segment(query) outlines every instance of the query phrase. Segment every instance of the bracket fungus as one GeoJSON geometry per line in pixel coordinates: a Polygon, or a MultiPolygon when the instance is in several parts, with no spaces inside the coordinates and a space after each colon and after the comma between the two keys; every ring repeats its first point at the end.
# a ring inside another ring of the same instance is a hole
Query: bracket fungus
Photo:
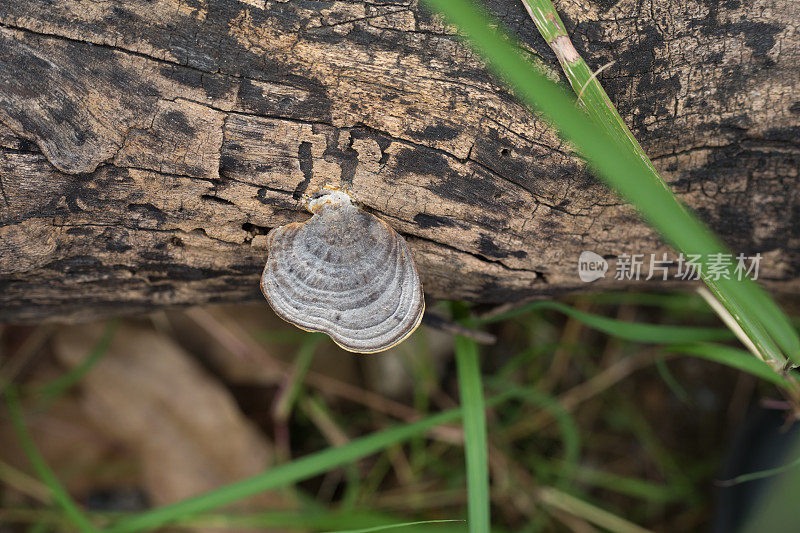
{"type": "Polygon", "coordinates": [[[341,190],[326,186],[311,196],[306,207],[313,215],[308,221],[281,226],[270,231],[267,238],[268,257],[261,280],[262,291],[273,310],[282,318],[304,330],[322,332],[328,335],[341,347],[351,352],[374,353],[388,349],[408,337],[419,325],[425,309],[423,293],[417,270],[407,244],[387,223],[356,206],[350,195],[341,190]]]}

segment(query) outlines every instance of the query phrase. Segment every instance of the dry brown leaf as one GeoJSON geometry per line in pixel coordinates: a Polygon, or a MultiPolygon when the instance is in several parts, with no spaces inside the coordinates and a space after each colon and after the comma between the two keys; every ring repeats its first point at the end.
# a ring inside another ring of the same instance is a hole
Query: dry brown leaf
{"type": "MultiPolygon", "coordinates": [[[[138,464],[131,460],[125,449],[102,432],[89,421],[75,397],[65,396],[48,408],[46,412],[36,412],[36,401],[22,401],[25,421],[37,448],[71,494],[82,501],[94,488],[110,486],[130,486],[136,483],[139,476],[138,464]]],[[[10,423],[4,417],[0,422],[0,460],[22,471],[35,475],[26,456],[20,447],[10,423]]]]}
{"type": "MultiPolygon", "coordinates": [[[[107,355],[81,380],[81,405],[96,427],[134,451],[141,462],[142,484],[154,504],[159,505],[177,501],[263,471],[270,463],[271,449],[266,440],[240,412],[232,396],[197,364],[189,354],[168,337],[143,327],[124,325],[118,329],[107,355]]],[[[80,363],[102,334],[102,324],[63,327],[54,338],[54,352],[64,364],[73,367],[80,363]]],[[[275,495],[266,494],[257,499],[260,506],[272,506],[283,502],[275,495]]]]}

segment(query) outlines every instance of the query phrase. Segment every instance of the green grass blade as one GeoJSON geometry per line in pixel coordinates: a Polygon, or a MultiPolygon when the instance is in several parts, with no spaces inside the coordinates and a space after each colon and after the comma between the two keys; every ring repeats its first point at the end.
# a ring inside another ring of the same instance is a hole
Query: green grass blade
{"type": "MultiPolygon", "coordinates": [[[[738,530],[743,533],[784,532],[793,532],[800,531],[800,515],[797,511],[797,502],[800,491],[800,468],[788,467],[766,483],[764,487],[759,489],[753,502],[749,507],[744,523],[738,530]]],[[[785,448],[784,457],[800,457],[800,432],[795,432],[783,436],[790,441],[783,444],[785,448]]]]}
{"type": "Polygon", "coordinates": [[[522,365],[528,363],[544,354],[551,353],[562,346],[562,342],[552,341],[540,343],[526,348],[511,357],[495,374],[492,378],[501,381],[513,381],[512,376],[522,365]]]}
{"type": "MultiPolygon", "coordinates": [[[[579,462],[581,446],[581,440],[578,425],[571,413],[554,397],[543,393],[535,389],[525,388],[510,390],[519,399],[550,412],[557,424],[564,449],[564,456],[561,462],[563,466],[559,471],[560,482],[556,485],[560,488],[572,481],[579,462]]],[[[489,383],[494,387],[501,389],[509,387],[507,382],[493,377],[489,383]]]]}
{"type": "MultiPolygon", "coordinates": [[[[105,529],[105,533],[129,533],[157,528],[174,521],[229,504],[265,491],[289,485],[326,472],[334,468],[342,466],[404,441],[416,435],[422,434],[438,425],[458,421],[462,415],[461,408],[432,415],[417,422],[396,427],[357,439],[340,448],[330,448],[272,468],[263,473],[179,502],[154,509],[120,521],[105,529]]],[[[513,397],[525,395],[526,389],[513,389],[485,401],[487,406],[497,405],[513,397]]]]}
{"type": "Polygon", "coordinates": [[[731,347],[712,344],[695,344],[691,345],[682,345],[670,346],[663,348],[667,351],[686,354],[716,362],[751,374],[781,387],[786,387],[790,385],[788,378],[776,372],[767,364],[753,357],[749,352],[731,347]]]}
{"type": "Polygon", "coordinates": [[[628,305],[640,307],[656,307],[663,310],[684,315],[688,312],[699,315],[712,313],[703,299],[693,292],[656,293],[652,292],[630,292],[608,291],[585,295],[580,298],[593,304],[620,305],[628,305]]]}
{"type": "MultiPolygon", "coordinates": [[[[374,527],[352,530],[332,532],[327,533],[369,533],[401,528],[406,528],[415,526],[436,524],[458,522],[463,522],[463,520],[433,520],[429,521],[422,521],[410,522],[374,527]]],[[[436,532],[436,529],[432,530],[436,532]]]]}
{"type": "Polygon", "coordinates": [[[793,361],[797,362],[800,351],[800,338],[789,317],[780,309],[772,298],[764,291],[762,287],[754,283],[743,284],[742,290],[750,297],[750,301],[756,304],[754,312],[759,313],[768,330],[773,334],[778,343],[793,361]]]}
{"type": "Polygon", "coordinates": [[[605,529],[618,533],[647,533],[647,530],[620,517],[573,496],[550,487],[546,487],[539,490],[540,499],[546,504],[562,510],[579,517],[605,529]]]}
{"type": "Polygon", "coordinates": [[[679,459],[675,452],[664,445],[661,438],[653,426],[658,424],[661,420],[652,420],[643,415],[636,399],[626,398],[621,398],[612,411],[607,411],[606,416],[610,424],[619,429],[625,429],[634,437],[644,451],[644,455],[652,461],[667,483],[680,495],[680,499],[683,503],[691,506],[698,505],[702,498],[696,479],[685,467],[685,460],[679,459]]]}
{"type": "Polygon", "coordinates": [[[119,322],[117,319],[108,321],[101,337],[92,349],[88,356],[78,365],[63,375],[48,382],[42,385],[35,390],[34,394],[41,396],[41,401],[44,405],[51,403],[69,389],[78,383],[107,353],[117,329],[119,322]]]}
{"type": "Polygon", "coordinates": [[[718,485],[727,487],[747,482],[771,477],[788,471],[796,468],[800,466],[800,457],[798,457],[790,462],[781,466],[754,472],[737,476],[729,480],[719,482],[718,485]]]}
{"type": "MultiPolygon", "coordinates": [[[[582,57],[576,52],[568,58],[560,50],[570,41],[563,24],[551,0],[522,0],[541,34],[554,50],[571,85],[589,116],[624,150],[631,151],[646,164],[652,182],[668,189],[658,172],[619,114],[597,78],[582,57]]],[[[739,315],[740,324],[765,355],[778,351],[773,339],[791,359],[800,355],[800,339],[787,318],[768,295],[755,283],[749,281],[727,280],[716,280],[705,276],[704,281],[715,291],[723,294],[726,300],[736,308],[748,311],[739,315]]]]}
{"type": "MultiPolygon", "coordinates": [[[[580,466],[575,470],[575,482],[604,489],[654,503],[666,503],[680,500],[680,494],[672,486],[620,475],[590,467],[580,466]]],[[[551,460],[548,465],[544,467],[554,470],[560,469],[566,466],[563,461],[551,460]]]]}
{"type": "MultiPolygon", "coordinates": [[[[620,142],[612,132],[621,128],[602,120],[597,123],[574,107],[574,101],[560,88],[531,66],[511,37],[505,31],[492,29],[498,26],[469,0],[425,0],[428,5],[441,12],[464,33],[472,45],[487,61],[490,67],[501,75],[522,102],[541,112],[544,117],[557,127],[561,135],[576,146],[579,152],[602,178],[638,209],[645,219],[675,248],[687,254],[700,254],[701,272],[707,272],[711,254],[726,254],[727,250],[712,232],[682,205],[653,170],[649,161],[629,145],[620,142]]],[[[784,320],[762,323],[758,310],[763,309],[763,300],[753,297],[759,290],[750,280],[740,281],[735,279],[705,280],[767,359],[779,367],[787,359],[767,331],[774,332],[779,340],[797,337],[796,331],[783,329],[784,320]]],[[[800,341],[792,341],[784,346],[788,356],[800,362],[800,353],[793,351],[800,341]]]]}
{"type": "Polygon", "coordinates": [[[672,373],[669,369],[664,358],[660,356],[656,360],[656,368],[659,375],[675,396],[682,402],[686,404],[691,404],[692,402],[689,394],[679,381],[672,373]]]}
{"type": "MultiPolygon", "coordinates": [[[[215,513],[204,513],[182,519],[175,520],[171,525],[182,529],[217,529],[228,531],[291,531],[314,532],[351,529],[362,529],[392,526],[399,527],[400,518],[393,515],[372,511],[317,508],[313,506],[292,511],[278,511],[252,512],[234,511],[215,513]]],[[[5,506],[0,514],[0,531],[5,524],[42,523],[53,531],[68,531],[71,526],[60,509],[50,508],[11,507],[5,506]]],[[[466,530],[463,520],[440,520],[429,526],[424,524],[417,526],[408,525],[403,531],[424,531],[432,533],[462,533],[466,530]]],[[[102,524],[128,516],[134,516],[132,512],[108,511],[92,511],[89,515],[94,522],[102,524]]]]}
{"type": "Polygon", "coordinates": [[[633,323],[601,316],[578,310],[559,302],[549,301],[536,301],[514,310],[477,322],[485,324],[505,320],[531,311],[544,309],[555,310],[578,320],[587,326],[612,336],[635,342],[661,344],[727,340],[736,338],[730,330],[722,328],[705,328],[651,324],[633,323]]]}
{"type": "Polygon", "coordinates": [[[54,500],[62,509],[64,513],[80,531],[91,533],[97,531],[83,513],[73,501],[37,449],[30,434],[25,425],[19,404],[17,390],[11,385],[6,392],[6,403],[17,439],[42,482],[46,484],[50,491],[54,500]]]}
{"type": "Polygon", "coordinates": [[[484,400],[477,344],[472,340],[457,335],[455,342],[455,351],[463,416],[467,478],[469,530],[472,533],[488,533],[490,528],[489,480],[487,442],[484,400]]]}
{"type": "MultiPolygon", "coordinates": [[[[774,368],[781,368],[786,364],[786,359],[780,352],[773,339],[769,335],[763,323],[746,311],[745,307],[735,298],[731,292],[711,283],[707,285],[714,296],[727,310],[753,344],[761,359],[770,364],[774,368]]],[[[748,309],[754,309],[756,305],[751,305],[748,309]]]]}
{"type": "Polygon", "coordinates": [[[295,359],[295,364],[292,374],[292,378],[288,384],[286,389],[280,393],[280,397],[274,410],[277,419],[287,419],[293,409],[304,379],[311,365],[315,351],[320,344],[327,339],[327,336],[319,333],[313,333],[304,337],[295,359]]]}

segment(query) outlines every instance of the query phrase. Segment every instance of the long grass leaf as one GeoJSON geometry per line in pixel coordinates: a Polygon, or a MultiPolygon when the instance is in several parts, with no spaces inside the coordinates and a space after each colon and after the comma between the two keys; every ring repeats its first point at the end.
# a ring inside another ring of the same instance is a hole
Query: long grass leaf
{"type": "MultiPolygon", "coordinates": [[[[272,468],[260,474],[176,503],[160,507],[122,520],[105,529],[105,533],[129,533],[157,528],[176,520],[214,509],[263,492],[292,484],[352,462],[404,441],[416,435],[422,434],[436,426],[457,421],[462,415],[461,409],[453,409],[423,419],[417,422],[392,428],[354,440],[342,447],[330,448],[272,468]]],[[[528,390],[520,388],[510,390],[487,400],[485,405],[492,406],[525,394],[528,390]]]]}
{"type": "MultiPolygon", "coordinates": [[[[374,511],[354,510],[329,510],[312,506],[292,511],[278,511],[250,512],[234,511],[215,513],[206,513],[175,520],[171,525],[184,529],[217,529],[231,531],[300,531],[304,532],[387,527],[399,528],[399,517],[374,511]]],[[[0,515],[0,531],[5,524],[24,523],[43,523],[48,527],[48,531],[66,531],[71,526],[60,509],[54,508],[15,507],[5,507],[0,515]]],[[[463,520],[435,520],[429,525],[404,525],[407,531],[424,531],[432,533],[463,533],[466,529],[463,520]]],[[[95,523],[102,524],[128,516],[133,516],[133,512],[107,511],[94,511],[88,514],[95,523]]]]}
{"type": "Polygon", "coordinates": [[[6,403],[16,436],[20,444],[40,479],[49,489],[55,502],[61,507],[64,513],[80,531],[92,533],[97,531],[71,498],[48,465],[36,447],[23,419],[16,388],[12,386],[6,390],[6,403]]]}
{"type": "MultiPolygon", "coordinates": [[[[569,81],[588,115],[615,141],[625,150],[632,152],[646,164],[652,182],[668,189],[658,172],[615,108],[596,76],[572,45],[562,22],[551,0],[522,0],[537,28],[556,54],[569,81]]],[[[731,312],[737,309],[746,311],[737,314],[742,328],[754,337],[750,339],[768,351],[761,355],[769,355],[769,351],[777,350],[772,337],[790,357],[800,355],[800,339],[786,317],[764,291],[756,284],[747,280],[739,282],[732,265],[728,272],[730,279],[704,276],[704,280],[714,292],[719,292],[728,303],[731,312]]]]}
{"type": "MultiPolygon", "coordinates": [[[[563,137],[574,144],[579,152],[602,178],[637,208],[646,220],[675,248],[685,253],[700,256],[701,273],[707,273],[714,254],[728,254],[727,250],[711,231],[684,207],[652,170],[652,164],[634,150],[617,140],[608,130],[575,108],[574,101],[559,87],[531,66],[511,37],[494,23],[469,0],[425,0],[428,5],[441,12],[465,34],[471,44],[513,89],[520,100],[540,112],[557,127],[563,137]]],[[[763,302],[752,296],[761,289],[747,286],[753,281],[740,281],[735,278],[714,280],[706,277],[706,281],[764,355],[765,359],[780,367],[787,357],[800,362],[800,353],[793,351],[797,342],[784,343],[787,354],[783,354],[767,331],[775,333],[786,321],[762,322],[755,310],[763,307],[763,302]]],[[[778,340],[797,337],[797,332],[781,330],[778,340]]],[[[725,272],[729,277],[734,273],[732,267],[725,272]]],[[[567,58],[578,54],[572,49],[567,58]]]]}
{"type": "MultiPolygon", "coordinates": [[[[514,389],[516,397],[528,403],[550,412],[557,424],[564,449],[562,463],[563,467],[558,470],[560,481],[557,486],[561,487],[572,481],[577,468],[580,455],[581,441],[578,425],[571,413],[554,397],[531,388],[514,389]]],[[[488,383],[494,387],[499,388],[508,387],[507,382],[500,379],[493,378],[488,383]]]]}
{"type": "MultiPolygon", "coordinates": [[[[580,465],[574,472],[575,481],[584,484],[604,489],[650,502],[663,503],[680,500],[681,495],[672,486],[620,475],[610,472],[580,465]]],[[[536,467],[555,472],[567,466],[564,462],[559,460],[547,460],[536,467]]]]}
{"type": "Polygon", "coordinates": [[[490,528],[488,456],[484,401],[478,350],[475,341],[458,335],[455,340],[455,350],[463,419],[467,476],[469,529],[471,533],[488,533],[490,528]]]}
{"type": "Polygon", "coordinates": [[[698,343],[698,344],[670,346],[663,348],[668,351],[686,354],[716,362],[751,374],[782,387],[786,387],[790,384],[787,377],[775,372],[765,363],[754,357],[744,350],[721,345],[698,343]]]}
{"type": "MultiPolygon", "coordinates": [[[[327,533],[370,533],[401,528],[407,528],[415,526],[459,522],[463,522],[463,520],[431,520],[429,521],[421,521],[401,523],[353,530],[330,532],[327,533]]],[[[432,531],[436,531],[436,529],[432,529],[432,531]]]]}
{"type": "Polygon", "coordinates": [[[536,301],[519,308],[487,319],[476,321],[483,324],[506,320],[531,311],[543,309],[555,310],[576,319],[591,328],[619,338],[635,342],[661,344],[727,340],[735,338],[734,334],[726,328],[709,328],[633,323],[601,316],[578,310],[559,302],[549,301],[536,301]]]}
{"type": "Polygon", "coordinates": [[[659,375],[675,396],[681,401],[686,404],[691,404],[692,402],[689,394],[681,384],[679,380],[675,377],[669,369],[663,356],[656,359],[656,369],[659,375]]]}
{"type": "MultiPolygon", "coordinates": [[[[800,468],[794,467],[790,464],[756,492],[744,518],[744,522],[737,530],[743,533],[783,532],[793,532],[800,531],[800,516],[797,512],[797,498],[800,493],[800,468]]],[[[784,448],[782,455],[784,459],[788,457],[800,457],[800,432],[795,431],[781,436],[788,442],[781,443],[784,448]]]]}
{"type": "Polygon", "coordinates": [[[705,302],[693,292],[674,292],[669,293],[608,291],[582,296],[583,299],[595,304],[620,305],[630,305],[644,307],[656,307],[666,311],[677,312],[684,316],[687,312],[700,315],[711,313],[705,302]]]}
{"type": "Polygon", "coordinates": [[[550,487],[546,487],[539,490],[539,497],[547,505],[560,509],[608,530],[618,533],[646,533],[650,530],[645,529],[622,518],[571,495],[550,487]]]}
{"type": "Polygon", "coordinates": [[[293,409],[298,395],[301,389],[303,381],[312,363],[314,354],[318,346],[327,338],[324,334],[313,333],[304,337],[298,350],[294,366],[289,381],[281,391],[275,405],[274,412],[277,419],[284,420],[288,418],[293,409]]]}
{"type": "Polygon", "coordinates": [[[101,337],[94,346],[86,358],[79,364],[64,374],[42,385],[35,390],[34,394],[41,396],[41,402],[46,405],[53,402],[57,398],[79,382],[107,353],[119,324],[119,320],[113,319],[107,323],[101,337]]]}
{"type": "Polygon", "coordinates": [[[763,470],[740,475],[728,480],[718,482],[717,485],[727,487],[747,482],[766,478],[774,476],[796,468],[800,466],[800,457],[798,457],[790,462],[781,466],[763,470]]]}

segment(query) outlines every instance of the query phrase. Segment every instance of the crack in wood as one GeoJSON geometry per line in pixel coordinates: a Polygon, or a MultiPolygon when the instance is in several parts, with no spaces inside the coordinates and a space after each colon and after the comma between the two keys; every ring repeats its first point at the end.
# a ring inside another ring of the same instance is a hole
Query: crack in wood
{"type": "MultiPolygon", "coordinates": [[[[44,317],[80,317],[172,305],[259,298],[255,280],[266,256],[266,230],[307,218],[297,196],[325,182],[348,187],[368,209],[377,210],[409,239],[429,295],[492,302],[587,288],[576,279],[574,263],[582,250],[591,249],[609,257],[669,250],[628,206],[597,182],[564,142],[540,118],[526,110],[440,20],[411,3],[329,2],[324,13],[299,3],[279,3],[266,10],[233,2],[220,2],[200,20],[191,13],[156,9],[129,2],[102,16],[77,0],[48,4],[9,0],[0,7],[0,64],[0,196],[0,319],[38,320],[44,317]]],[[[711,17],[706,0],[688,0],[681,5],[686,19],[674,19],[668,1],[643,10],[637,2],[624,0],[606,8],[561,3],[574,45],[594,64],[616,61],[601,77],[610,96],[675,191],[738,252],[763,254],[762,274],[772,288],[797,292],[800,265],[800,189],[794,186],[800,159],[800,111],[793,68],[800,59],[800,40],[787,10],[776,11],[767,25],[761,18],[768,0],[719,4],[711,17]]],[[[554,77],[556,62],[520,4],[489,3],[488,8],[519,34],[523,55],[539,56],[554,77]]],[[[591,288],[622,287],[611,280],[591,288]]]]}

